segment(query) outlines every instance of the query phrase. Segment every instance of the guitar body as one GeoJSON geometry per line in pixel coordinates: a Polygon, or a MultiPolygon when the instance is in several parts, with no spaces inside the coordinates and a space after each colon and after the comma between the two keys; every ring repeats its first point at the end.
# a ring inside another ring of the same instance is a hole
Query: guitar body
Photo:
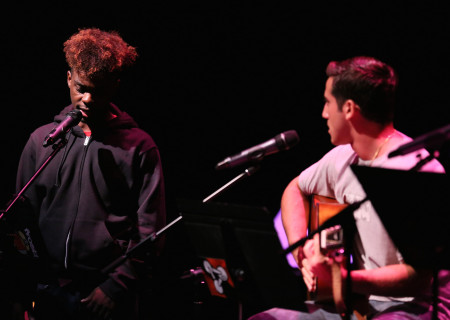
{"type": "MultiPolygon", "coordinates": [[[[326,221],[344,209],[347,205],[342,204],[338,203],[335,199],[323,196],[315,195],[310,198],[310,215],[308,223],[308,234],[314,231],[326,221]]],[[[316,301],[333,301],[333,294],[332,285],[329,283],[325,283],[319,279],[317,279],[316,286],[316,292],[308,292],[308,299],[316,301]]]]}

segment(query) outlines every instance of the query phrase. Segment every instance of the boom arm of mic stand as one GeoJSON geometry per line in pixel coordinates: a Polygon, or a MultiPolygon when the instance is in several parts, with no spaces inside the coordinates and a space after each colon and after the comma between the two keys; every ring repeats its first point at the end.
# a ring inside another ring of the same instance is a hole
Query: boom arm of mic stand
{"type": "MultiPolygon", "coordinates": [[[[180,216],[157,232],[152,234],[145,239],[138,243],[138,244],[123,255],[102,269],[101,273],[106,274],[110,272],[123,263],[128,259],[133,257],[134,254],[140,249],[157,240],[158,236],[183,218],[180,216]]],[[[225,190],[228,189],[231,185],[252,174],[259,168],[257,167],[250,167],[242,173],[223,186],[203,200],[203,203],[205,203],[218,195],[225,190]]]]}
{"type": "Polygon", "coordinates": [[[231,180],[223,186],[204,199],[203,198],[203,203],[205,203],[214,198],[224,191],[228,189],[230,187],[235,183],[241,180],[246,177],[251,175],[259,169],[259,166],[253,166],[248,168],[243,172],[231,180]]]}
{"type": "Polygon", "coordinates": [[[128,259],[133,257],[133,255],[137,253],[140,249],[144,248],[151,243],[155,242],[158,238],[158,237],[172,226],[182,219],[182,216],[180,216],[174,220],[170,223],[158,231],[150,235],[135,246],[131,249],[125,254],[118,258],[100,271],[104,274],[107,274],[113,270],[118,266],[123,263],[128,259]]]}
{"type": "Polygon", "coordinates": [[[49,156],[35,173],[26,184],[19,192],[15,197],[8,202],[7,207],[6,209],[1,211],[0,216],[0,221],[6,217],[6,215],[13,206],[17,201],[29,187],[32,183],[38,176],[48,164],[55,156],[65,145],[68,141],[65,139],[61,139],[61,140],[58,144],[54,144],[52,153],[49,156]]]}

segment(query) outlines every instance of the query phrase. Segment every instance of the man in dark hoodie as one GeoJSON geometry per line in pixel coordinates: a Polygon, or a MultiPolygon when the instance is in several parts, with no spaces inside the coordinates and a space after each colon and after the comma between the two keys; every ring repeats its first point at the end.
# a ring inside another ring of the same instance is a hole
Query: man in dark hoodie
{"type": "MultiPolygon", "coordinates": [[[[56,116],[54,122],[40,127],[32,133],[23,151],[18,168],[17,187],[22,188],[53,151],[51,147],[44,147],[43,143],[50,131],[65,119],[67,114],[73,110],[81,110],[82,120],[65,134],[66,143],[24,194],[38,220],[38,224],[48,256],[48,268],[50,276],[45,283],[39,283],[34,306],[29,312],[37,319],[139,319],[138,297],[143,276],[147,278],[142,257],[134,255],[108,272],[101,272],[104,268],[124,255],[139,242],[149,238],[166,224],[164,183],[159,151],[153,139],[137,125],[133,119],[111,102],[117,90],[122,72],[133,65],[137,57],[135,48],[127,44],[118,33],[91,28],[81,29],[64,43],[64,50],[69,69],[67,73],[67,81],[70,92],[71,103],[56,116]],[[63,297],[60,292],[70,293],[80,305],[64,309],[65,302],[57,303],[53,298],[59,299],[63,297]]],[[[158,240],[142,256],[147,259],[149,255],[157,255],[159,246],[158,240]]]]}

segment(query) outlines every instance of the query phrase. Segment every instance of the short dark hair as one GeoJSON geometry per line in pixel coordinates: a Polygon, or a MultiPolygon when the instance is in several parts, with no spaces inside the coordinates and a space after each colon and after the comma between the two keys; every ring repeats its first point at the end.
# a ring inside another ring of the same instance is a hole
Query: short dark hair
{"type": "Polygon", "coordinates": [[[127,44],[116,31],[107,32],[96,28],[89,28],[85,29],[81,29],[64,43],[64,49],[66,60],[71,70],[75,70],[81,75],[91,79],[102,79],[112,77],[120,77],[121,72],[128,67],[134,64],[137,57],[137,53],[135,48],[127,44]]]}
{"type": "Polygon", "coordinates": [[[385,63],[378,60],[372,57],[360,56],[341,61],[333,61],[329,63],[326,69],[327,76],[333,78],[332,94],[337,101],[340,108],[347,99],[352,99],[360,107],[362,115],[368,119],[383,124],[393,122],[396,97],[396,91],[398,84],[398,78],[394,69],[385,63]]]}

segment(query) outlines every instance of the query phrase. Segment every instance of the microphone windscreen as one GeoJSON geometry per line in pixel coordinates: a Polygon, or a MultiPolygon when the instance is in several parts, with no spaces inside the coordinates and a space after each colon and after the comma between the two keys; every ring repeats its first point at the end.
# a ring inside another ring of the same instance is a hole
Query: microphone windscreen
{"type": "Polygon", "coordinates": [[[287,150],[292,147],[296,145],[299,141],[299,137],[296,131],[294,130],[291,130],[284,132],[277,136],[277,140],[276,138],[278,148],[281,150],[287,150]]]}

